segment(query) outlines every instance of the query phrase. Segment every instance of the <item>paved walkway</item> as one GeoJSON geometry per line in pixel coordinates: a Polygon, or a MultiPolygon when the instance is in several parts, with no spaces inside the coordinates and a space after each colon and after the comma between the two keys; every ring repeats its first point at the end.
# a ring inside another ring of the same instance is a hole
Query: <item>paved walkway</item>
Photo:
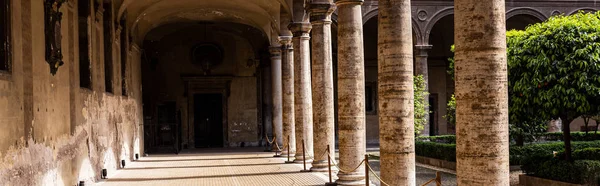
{"type": "Polygon", "coordinates": [[[265,152],[258,152],[263,149],[253,149],[254,152],[242,151],[233,149],[225,151],[238,151],[236,152],[216,152],[216,150],[210,150],[200,153],[196,152],[192,153],[184,153],[177,155],[151,155],[147,157],[143,157],[138,161],[127,164],[126,168],[120,170],[114,175],[107,180],[97,184],[102,186],[123,185],[131,186],[138,185],[158,185],[162,186],[171,185],[209,185],[220,186],[241,185],[272,186],[287,185],[294,186],[317,185],[324,185],[327,179],[326,175],[319,173],[304,173],[298,172],[303,168],[298,164],[285,164],[283,158],[273,158],[273,153],[265,152]]]}
{"type": "MultiPolygon", "coordinates": [[[[285,158],[273,158],[273,152],[262,152],[263,148],[239,148],[237,149],[208,149],[185,152],[178,155],[171,154],[159,155],[151,155],[147,157],[141,157],[139,161],[128,163],[126,168],[119,170],[108,179],[96,184],[101,186],[124,185],[196,185],[225,185],[288,186],[323,185],[329,179],[325,173],[301,173],[302,164],[284,164],[285,158]]],[[[417,183],[419,186],[435,176],[435,171],[440,169],[418,164],[417,169],[417,183]]],[[[454,172],[442,170],[442,185],[447,186],[456,185],[454,172]]],[[[369,162],[378,175],[379,173],[379,162],[376,158],[369,162]]],[[[371,174],[372,184],[380,185],[379,181],[371,174]]],[[[378,151],[369,153],[378,155],[378,151]]]]}

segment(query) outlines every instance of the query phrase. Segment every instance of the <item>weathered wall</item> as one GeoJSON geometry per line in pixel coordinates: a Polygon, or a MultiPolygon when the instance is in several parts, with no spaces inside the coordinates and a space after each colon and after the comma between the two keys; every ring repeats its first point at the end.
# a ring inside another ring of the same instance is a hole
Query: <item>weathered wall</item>
{"type": "MultiPolygon", "coordinates": [[[[79,88],[77,18],[77,1],[71,0],[62,6],[63,17],[61,30],[62,38],[61,42],[64,65],[60,67],[56,75],[51,75],[49,67],[45,60],[43,0],[11,0],[12,24],[12,72],[0,74],[0,122],[4,126],[0,133],[0,185],[73,185],[82,179],[89,182],[99,179],[100,169],[107,168],[110,174],[115,172],[120,160],[131,161],[135,153],[142,154],[144,147],[140,145],[141,123],[141,90],[132,90],[140,85],[140,78],[128,78],[131,93],[127,97],[104,93],[104,63],[102,25],[101,18],[94,24],[92,34],[92,72],[96,74],[93,79],[95,85],[92,90],[79,88]]],[[[134,60],[129,63],[131,76],[139,75],[139,60],[134,60]]],[[[118,42],[113,42],[113,54],[119,55],[118,42]]],[[[118,61],[114,60],[114,72],[120,72],[118,61]]],[[[120,81],[115,81],[112,87],[120,87],[120,81]]],[[[113,73],[115,77],[120,77],[120,73],[113,73]]],[[[91,21],[97,15],[92,14],[91,21]]]]}

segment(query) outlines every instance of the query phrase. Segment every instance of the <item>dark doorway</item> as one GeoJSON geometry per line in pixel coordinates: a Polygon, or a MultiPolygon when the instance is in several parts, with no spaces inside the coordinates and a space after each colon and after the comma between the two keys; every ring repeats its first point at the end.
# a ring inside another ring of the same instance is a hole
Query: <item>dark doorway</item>
{"type": "Polygon", "coordinates": [[[170,102],[165,102],[161,104],[157,105],[158,123],[155,129],[157,134],[155,140],[156,147],[161,148],[172,149],[176,149],[177,139],[177,120],[178,120],[176,112],[176,103],[172,101],[168,101],[170,102]]]}
{"type": "Polygon", "coordinates": [[[194,94],[194,116],[195,148],[206,148],[223,147],[223,102],[221,94],[194,94]]]}
{"type": "Polygon", "coordinates": [[[429,117],[429,136],[433,136],[437,135],[436,126],[436,121],[435,123],[436,115],[436,111],[435,107],[437,104],[436,99],[437,95],[433,96],[430,96],[429,99],[429,112],[430,110],[429,117]]]}

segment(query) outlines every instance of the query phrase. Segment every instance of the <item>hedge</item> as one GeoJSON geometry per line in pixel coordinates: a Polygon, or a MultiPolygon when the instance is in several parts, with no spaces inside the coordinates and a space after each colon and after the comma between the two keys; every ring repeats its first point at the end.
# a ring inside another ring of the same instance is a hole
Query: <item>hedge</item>
{"type": "Polygon", "coordinates": [[[454,135],[442,135],[438,136],[419,136],[415,139],[418,141],[429,141],[438,143],[455,144],[456,142],[456,136],[454,135]]]}
{"type": "MultiPolygon", "coordinates": [[[[531,144],[524,146],[510,146],[510,165],[520,165],[524,162],[525,158],[533,156],[553,156],[553,151],[559,152],[564,150],[564,142],[554,142],[550,143],[536,144],[531,144]]],[[[441,143],[422,141],[415,141],[415,151],[416,155],[449,161],[456,162],[456,144],[451,144],[441,143]]],[[[600,141],[593,141],[589,142],[572,142],[572,149],[600,148],[600,141]]]]}
{"type": "MultiPolygon", "coordinates": [[[[589,147],[591,148],[578,149],[573,151],[572,154],[572,158],[576,160],[596,160],[600,161],[600,148],[594,147],[589,147]]],[[[557,154],[557,157],[562,158],[564,157],[564,151],[557,154]]]]}
{"type": "Polygon", "coordinates": [[[415,144],[415,155],[439,159],[454,162],[456,161],[456,145],[454,144],[449,144],[430,142],[420,141],[416,141],[415,144]]]}
{"type": "MultiPolygon", "coordinates": [[[[594,132],[588,132],[588,135],[584,132],[572,132],[571,135],[572,141],[591,141],[600,140],[600,133],[595,134],[594,132]]],[[[538,136],[539,137],[543,140],[550,141],[563,141],[563,132],[554,132],[550,133],[545,133],[538,136]]]]}
{"type": "Polygon", "coordinates": [[[532,156],[527,158],[527,159],[521,167],[524,173],[537,177],[559,181],[578,184],[600,184],[599,180],[600,176],[600,161],[592,160],[576,160],[573,162],[564,161],[557,158],[552,158],[552,156],[532,156]]]}
{"type": "MultiPolygon", "coordinates": [[[[564,142],[550,142],[552,143],[531,144],[523,146],[510,146],[510,165],[522,165],[527,156],[538,156],[553,155],[553,151],[560,152],[564,150],[564,142]]],[[[600,141],[587,141],[585,142],[572,142],[572,149],[576,150],[579,149],[583,149],[593,147],[600,148],[600,141]]]]}

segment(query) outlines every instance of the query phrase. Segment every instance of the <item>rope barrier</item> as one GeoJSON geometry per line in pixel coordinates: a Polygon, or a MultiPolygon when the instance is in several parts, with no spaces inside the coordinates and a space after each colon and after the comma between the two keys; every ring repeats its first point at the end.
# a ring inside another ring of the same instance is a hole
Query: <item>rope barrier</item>
{"type": "Polygon", "coordinates": [[[273,139],[274,140],[270,141],[266,133],[265,134],[265,138],[266,138],[268,143],[271,144],[276,140],[276,136],[274,134],[273,139]]]}
{"type": "Polygon", "coordinates": [[[333,165],[334,165],[338,168],[339,172],[348,173],[349,173],[353,172],[359,168],[360,168],[360,166],[365,162],[364,158],[357,167],[350,171],[345,170],[338,166],[338,164],[333,157],[332,159],[330,155],[328,155],[330,159],[334,162],[333,165]]]}
{"type": "MultiPolygon", "coordinates": [[[[375,177],[376,178],[380,181],[380,183],[386,186],[390,186],[390,185],[383,181],[376,173],[372,168],[371,166],[367,164],[368,168],[370,171],[375,177]]],[[[368,175],[367,175],[365,176],[370,176],[368,175]]]]}

